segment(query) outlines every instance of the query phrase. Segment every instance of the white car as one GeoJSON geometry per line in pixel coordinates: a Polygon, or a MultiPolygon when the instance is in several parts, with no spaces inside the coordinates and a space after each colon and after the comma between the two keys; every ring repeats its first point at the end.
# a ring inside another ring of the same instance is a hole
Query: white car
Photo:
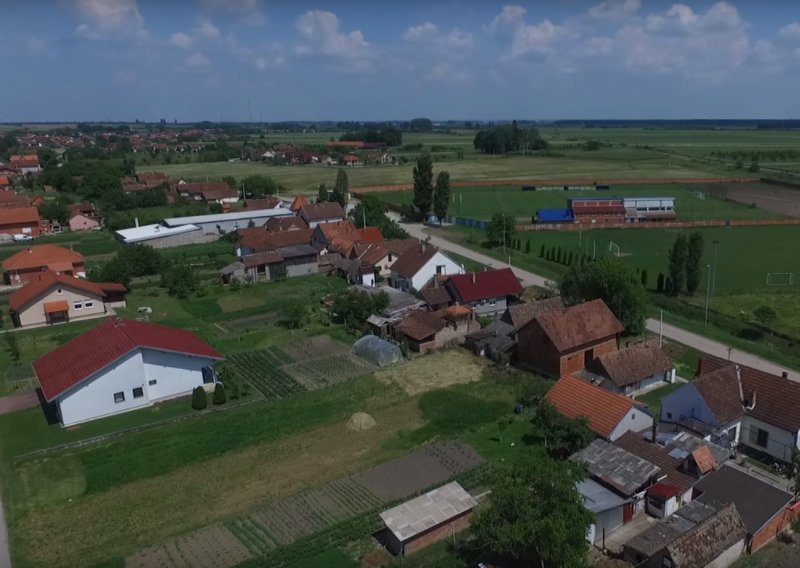
{"type": "Polygon", "coordinates": [[[18,242],[31,241],[33,240],[33,237],[29,235],[23,234],[16,234],[12,236],[13,240],[18,242]]]}

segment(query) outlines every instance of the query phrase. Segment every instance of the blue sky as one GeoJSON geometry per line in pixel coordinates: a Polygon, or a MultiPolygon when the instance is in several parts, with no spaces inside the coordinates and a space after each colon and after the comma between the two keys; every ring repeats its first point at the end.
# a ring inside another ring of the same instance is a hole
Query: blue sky
{"type": "Polygon", "coordinates": [[[0,63],[6,78],[0,91],[0,121],[141,120],[265,120],[384,120],[425,116],[437,119],[683,118],[800,118],[800,7],[796,0],[752,0],[665,2],[657,0],[542,0],[511,2],[445,0],[274,2],[255,0],[0,0],[3,34],[0,63]]]}

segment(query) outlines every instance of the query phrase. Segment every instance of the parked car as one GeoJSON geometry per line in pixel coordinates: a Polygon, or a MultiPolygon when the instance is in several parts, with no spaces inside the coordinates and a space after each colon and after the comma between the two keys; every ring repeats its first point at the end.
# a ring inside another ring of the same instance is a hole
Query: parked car
{"type": "Polygon", "coordinates": [[[33,237],[29,235],[23,234],[16,234],[14,235],[13,236],[13,240],[19,242],[29,241],[33,240],[33,237]]]}

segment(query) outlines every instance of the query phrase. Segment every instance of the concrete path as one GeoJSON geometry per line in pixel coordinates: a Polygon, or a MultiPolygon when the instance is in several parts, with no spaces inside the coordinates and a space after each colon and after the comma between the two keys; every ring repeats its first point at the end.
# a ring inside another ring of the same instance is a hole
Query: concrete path
{"type": "MultiPolygon", "coordinates": [[[[792,380],[800,381],[800,373],[782,366],[753,354],[734,349],[729,346],[701,335],[664,323],[663,328],[663,336],[667,338],[692,347],[700,351],[769,373],[779,375],[786,371],[792,380]]],[[[403,227],[412,237],[423,240],[430,237],[430,242],[435,246],[471,259],[493,268],[504,268],[510,266],[525,287],[532,286],[544,287],[553,282],[541,276],[493,258],[448,240],[439,235],[431,233],[422,224],[403,224],[403,227]]],[[[646,322],[647,330],[658,336],[661,327],[659,320],[649,318],[646,322]]]]}
{"type": "Polygon", "coordinates": [[[0,415],[2,415],[17,411],[39,406],[39,401],[36,391],[13,395],[0,398],[0,415]]]}

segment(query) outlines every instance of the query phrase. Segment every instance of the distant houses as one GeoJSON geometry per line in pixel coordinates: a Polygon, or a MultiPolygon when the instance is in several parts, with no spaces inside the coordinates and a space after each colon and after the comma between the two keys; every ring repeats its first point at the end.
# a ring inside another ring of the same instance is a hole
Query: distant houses
{"type": "Polygon", "coordinates": [[[20,284],[36,280],[45,271],[64,274],[80,278],[85,278],[86,274],[85,258],[75,251],[58,246],[49,244],[31,246],[3,260],[0,264],[3,269],[3,280],[8,285],[20,284]]]}

